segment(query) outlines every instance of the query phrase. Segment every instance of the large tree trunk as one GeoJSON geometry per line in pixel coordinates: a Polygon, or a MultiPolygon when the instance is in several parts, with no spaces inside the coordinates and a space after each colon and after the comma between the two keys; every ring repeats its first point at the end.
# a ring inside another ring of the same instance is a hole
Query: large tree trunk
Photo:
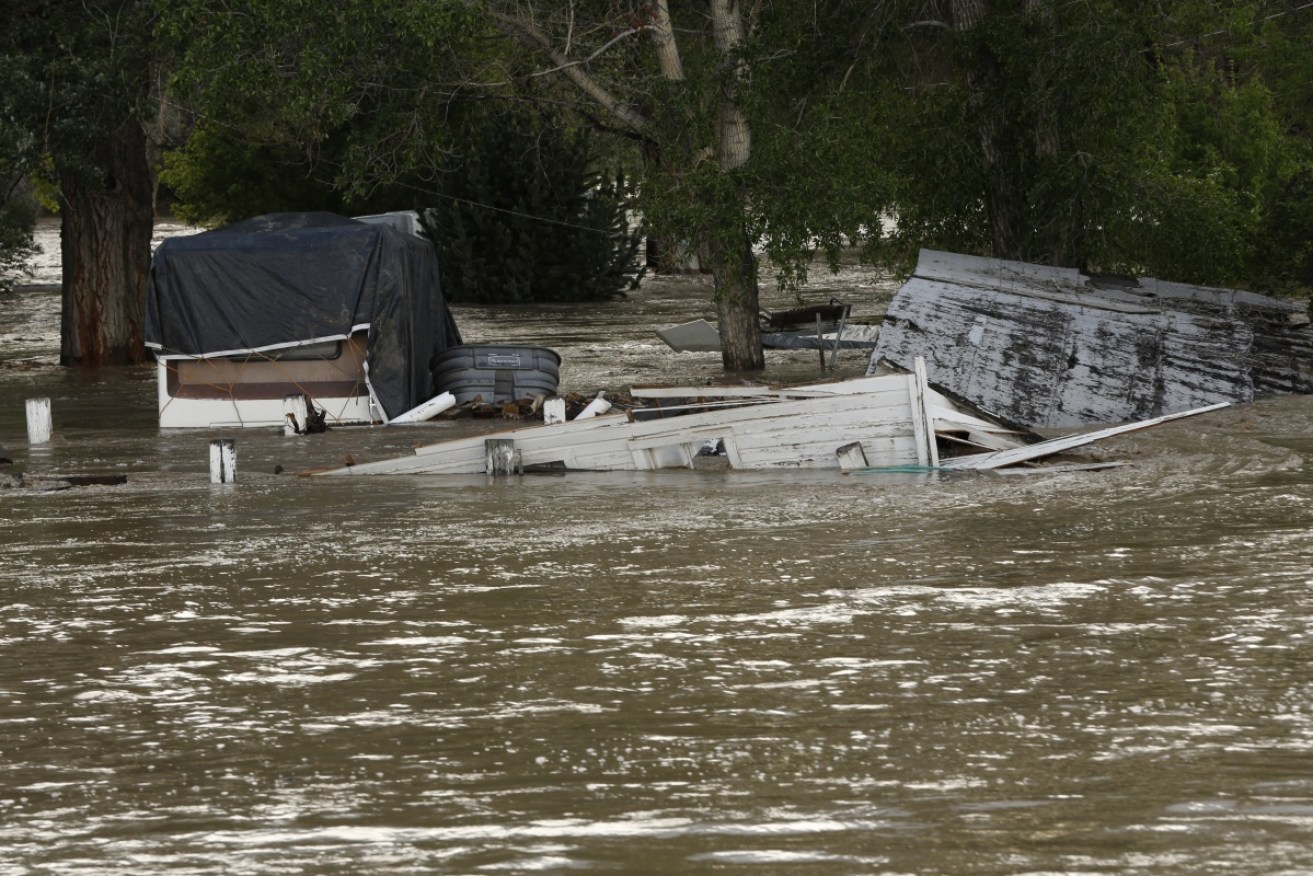
{"type": "Polygon", "coordinates": [[[62,203],[61,251],[63,264],[63,307],[61,333],[61,364],[91,367],[140,363],[145,360],[144,333],[145,292],[151,254],[150,248],[153,225],[154,176],[148,158],[146,138],[139,122],[133,118],[111,134],[99,151],[98,163],[102,176],[97,180],[72,169],[61,173],[62,203]]]}
{"type": "MultiPolygon", "coordinates": [[[[977,45],[971,53],[971,65],[967,70],[968,109],[976,123],[985,185],[984,200],[992,238],[992,254],[997,258],[1024,259],[1026,255],[1027,221],[1026,195],[1019,165],[1020,157],[1015,136],[1011,109],[1002,102],[1004,94],[998,60],[985,45],[977,45]]],[[[953,28],[959,33],[967,33],[982,25],[990,10],[987,0],[952,0],[953,28]]]]}
{"type": "Polygon", "coordinates": [[[715,284],[715,302],[722,347],[722,362],[725,369],[731,371],[751,371],[764,369],[765,363],[759,320],[759,289],[756,257],[751,248],[750,242],[744,234],[738,241],[726,244],[711,242],[708,247],[715,284]]]}

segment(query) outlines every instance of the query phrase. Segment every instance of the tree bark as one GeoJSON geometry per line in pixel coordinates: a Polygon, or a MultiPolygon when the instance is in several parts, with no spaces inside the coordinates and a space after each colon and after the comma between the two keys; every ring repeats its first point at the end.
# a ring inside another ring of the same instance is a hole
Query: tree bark
{"type": "Polygon", "coordinates": [[[685,77],[682,61],[670,16],[667,0],[655,0],[650,6],[650,15],[652,42],[660,70],[664,78],[671,81],[683,81],[685,77]]]}
{"type": "Polygon", "coordinates": [[[722,346],[722,365],[728,371],[758,371],[766,368],[759,321],[759,292],[756,256],[746,235],[741,235],[737,241],[725,242],[714,240],[708,246],[715,286],[715,301],[722,346]]]}
{"type": "MultiPolygon", "coordinates": [[[[987,47],[978,44],[970,54],[971,62],[965,76],[968,98],[968,108],[976,123],[985,185],[984,200],[992,237],[992,254],[998,258],[1019,259],[1025,258],[1026,201],[1017,164],[1019,159],[1008,109],[1001,101],[1003,94],[998,60],[987,47]]],[[[990,10],[987,0],[951,0],[953,30],[964,35],[982,25],[990,10]]]]}
{"type": "Polygon", "coordinates": [[[154,176],[148,157],[146,138],[138,120],[131,118],[105,140],[96,156],[101,175],[98,180],[70,168],[61,172],[61,250],[63,266],[63,303],[60,364],[90,367],[137,364],[145,361],[144,330],[145,294],[151,254],[150,246],[153,227],[154,176]]]}
{"type": "MultiPolygon", "coordinates": [[[[715,287],[715,299],[722,344],[722,365],[728,371],[763,370],[765,363],[759,320],[759,292],[757,262],[748,235],[740,229],[726,239],[714,234],[708,244],[715,287]]],[[[725,71],[715,129],[715,149],[721,173],[731,173],[746,164],[751,156],[751,129],[745,113],[737,100],[737,84],[743,70],[737,68],[725,71]]],[[[745,29],[738,0],[710,0],[714,43],[720,63],[728,63],[745,39],[745,29]]],[[[746,214],[747,204],[742,201],[734,206],[741,216],[746,214]]]]}
{"type": "MultiPolygon", "coordinates": [[[[765,366],[758,319],[758,276],[756,260],[742,222],[748,207],[745,193],[729,194],[716,190],[691,194],[691,206],[710,210],[716,216],[699,247],[699,254],[705,252],[715,281],[715,303],[721,331],[724,368],[734,371],[761,370],[765,366]]],[[[662,157],[653,143],[644,158],[683,163],[689,171],[706,157],[714,159],[721,173],[730,174],[747,162],[751,154],[751,132],[748,118],[737,98],[738,82],[746,72],[737,52],[747,35],[740,0],[707,0],[717,63],[722,64],[719,94],[707,95],[718,103],[709,145],[701,131],[696,134],[698,142],[681,143],[662,157]]],[[[632,130],[646,134],[651,122],[633,101],[621,100],[594,78],[587,64],[572,60],[547,32],[534,23],[531,6],[510,11],[490,10],[491,20],[541,53],[581,91],[632,130]]],[[[644,5],[646,21],[627,32],[647,31],[663,79],[676,83],[686,81],[677,35],[670,16],[669,0],[656,0],[644,5]]],[[[697,95],[687,97],[696,104],[697,95]]]]}

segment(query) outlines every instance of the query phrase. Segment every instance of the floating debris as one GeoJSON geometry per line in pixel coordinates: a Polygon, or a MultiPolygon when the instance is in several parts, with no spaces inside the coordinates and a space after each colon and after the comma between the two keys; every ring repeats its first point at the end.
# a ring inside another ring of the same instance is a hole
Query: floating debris
{"type": "Polygon", "coordinates": [[[97,486],[117,486],[126,484],[128,480],[126,475],[76,475],[30,476],[23,473],[0,476],[0,489],[27,490],[38,492],[56,492],[70,489],[97,486]]]}
{"type": "Polygon", "coordinates": [[[912,466],[927,470],[986,470],[1032,462],[1114,434],[1225,406],[1221,405],[1098,432],[1042,442],[1036,436],[1016,432],[965,409],[927,386],[923,363],[918,359],[912,374],[892,374],[847,381],[775,389],[770,387],[668,388],[635,389],[632,394],[649,405],[596,417],[574,419],[440,442],[416,448],[410,456],[321,471],[317,475],[374,474],[506,474],[544,467],[554,470],[635,471],[697,467],[705,448],[715,441],[716,456],[732,469],[841,469],[847,471],[912,466]]]}

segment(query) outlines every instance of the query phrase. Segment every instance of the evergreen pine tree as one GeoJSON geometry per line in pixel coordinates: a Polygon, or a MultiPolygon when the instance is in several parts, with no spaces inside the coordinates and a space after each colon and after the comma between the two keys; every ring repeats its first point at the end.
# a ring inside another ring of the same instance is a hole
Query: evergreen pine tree
{"type": "Polygon", "coordinates": [[[493,118],[480,115],[464,120],[465,141],[471,144],[461,168],[446,175],[439,186],[444,203],[421,212],[426,233],[436,245],[444,272],[446,296],[457,303],[504,303],[595,301],[615,297],[636,286],[644,268],[637,257],[642,233],[628,221],[631,193],[621,172],[613,176],[597,171],[591,135],[587,131],[566,129],[556,117],[523,111],[493,118]]]}

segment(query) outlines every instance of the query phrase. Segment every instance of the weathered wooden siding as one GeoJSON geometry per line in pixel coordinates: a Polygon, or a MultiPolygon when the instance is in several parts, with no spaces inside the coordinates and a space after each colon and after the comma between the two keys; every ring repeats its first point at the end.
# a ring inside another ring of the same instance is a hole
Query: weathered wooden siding
{"type": "Polygon", "coordinates": [[[1103,278],[1065,269],[923,250],[916,272],[891,301],[871,363],[872,373],[881,361],[909,370],[916,355],[925,357],[930,383],[1004,421],[1026,427],[1067,427],[1141,420],[1222,402],[1248,402],[1261,395],[1280,392],[1313,392],[1313,342],[1306,305],[1235,290],[1214,289],[1151,279],[1103,278]]]}

